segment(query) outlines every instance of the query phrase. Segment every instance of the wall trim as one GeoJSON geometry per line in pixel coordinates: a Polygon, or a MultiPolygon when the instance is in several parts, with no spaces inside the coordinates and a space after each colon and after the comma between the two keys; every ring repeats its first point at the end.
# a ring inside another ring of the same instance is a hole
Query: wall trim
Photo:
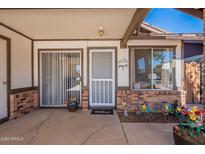
{"type": "MultiPolygon", "coordinates": [[[[77,9],[97,9],[95,8],[62,8],[64,7],[60,8],[55,8],[57,7],[51,8],[45,8],[41,7],[43,8],[0,8],[0,10],[62,10],[77,9]]],[[[96,8],[99,9],[106,9],[104,8],[96,8]]]]}
{"type": "Polygon", "coordinates": [[[39,90],[39,87],[37,86],[33,86],[33,90],[39,90]]]}
{"type": "Polygon", "coordinates": [[[34,87],[34,42],[32,39],[31,44],[31,75],[32,87],[34,87]]]}
{"type": "Polygon", "coordinates": [[[128,86],[119,86],[118,85],[117,90],[130,90],[130,87],[128,86]]]}
{"type": "Polygon", "coordinates": [[[123,39],[119,38],[98,38],[94,39],[96,38],[92,39],[87,38],[83,39],[75,39],[63,38],[61,39],[33,39],[33,41],[119,41],[123,39]]]}
{"type": "Polygon", "coordinates": [[[25,87],[23,88],[11,89],[10,92],[10,94],[14,94],[24,92],[26,91],[37,90],[33,87],[25,87]]]}
{"type": "Polygon", "coordinates": [[[62,50],[60,51],[69,50],[83,50],[83,48],[39,48],[38,51],[55,51],[62,50]]]}
{"type": "Polygon", "coordinates": [[[34,40],[32,38],[16,30],[5,24],[1,22],[0,21],[0,25],[18,34],[30,40],[34,40]]]}
{"type": "Polygon", "coordinates": [[[175,48],[178,46],[176,45],[129,45],[128,48],[175,48]]]}

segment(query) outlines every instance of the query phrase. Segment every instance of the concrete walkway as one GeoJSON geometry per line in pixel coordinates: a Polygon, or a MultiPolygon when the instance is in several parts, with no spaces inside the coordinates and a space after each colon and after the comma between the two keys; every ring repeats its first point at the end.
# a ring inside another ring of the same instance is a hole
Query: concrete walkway
{"type": "Polygon", "coordinates": [[[122,130],[121,124],[118,117],[116,112],[114,116],[112,115],[90,115],[90,112],[86,112],[80,111],[74,113],[70,113],[64,109],[40,109],[19,118],[15,120],[9,121],[5,123],[0,125],[0,144],[126,144],[126,140],[122,130]],[[9,137],[9,141],[5,141],[7,137],[9,137]]]}
{"type": "Polygon", "coordinates": [[[85,112],[81,111],[70,113],[64,109],[40,109],[33,112],[23,116],[15,120],[12,120],[2,124],[0,124],[0,144],[93,144],[106,144],[110,145],[115,144],[173,144],[173,138],[171,134],[172,130],[172,125],[168,124],[150,124],[128,123],[120,123],[117,113],[115,111],[114,115],[90,115],[90,112],[85,112]]]}
{"type": "Polygon", "coordinates": [[[173,125],[175,124],[168,124],[150,123],[124,123],[122,124],[126,134],[128,140],[128,144],[147,145],[173,145],[174,143],[174,141],[172,133],[173,125]]]}

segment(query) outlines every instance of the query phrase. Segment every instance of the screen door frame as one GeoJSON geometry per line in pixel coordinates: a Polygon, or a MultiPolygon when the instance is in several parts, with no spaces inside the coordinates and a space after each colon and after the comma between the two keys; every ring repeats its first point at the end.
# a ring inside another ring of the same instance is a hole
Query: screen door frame
{"type": "Polygon", "coordinates": [[[44,53],[79,53],[80,55],[80,70],[81,68],[80,73],[81,78],[80,81],[80,106],[82,106],[82,98],[83,82],[83,49],[81,48],[53,48],[47,49],[47,48],[45,49],[38,49],[38,77],[39,81],[38,79],[38,84],[40,88],[38,89],[40,89],[39,94],[39,103],[41,108],[47,107],[52,108],[59,107],[57,108],[61,107],[65,107],[67,106],[66,104],[60,105],[43,105],[41,100],[42,86],[42,78],[41,80],[42,74],[42,61],[41,54],[44,53]]]}
{"type": "Polygon", "coordinates": [[[89,102],[89,107],[90,109],[95,108],[102,107],[100,108],[107,107],[116,108],[116,96],[117,78],[117,47],[88,47],[87,52],[88,50],[88,82],[89,96],[88,100],[89,102]],[[112,91],[112,104],[98,103],[94,104],[96,103],[91,102],[92,100],[92,67],[92,53],[94,52],[111,52],[112,54],[112,78],[113,84],[112,91]]]}

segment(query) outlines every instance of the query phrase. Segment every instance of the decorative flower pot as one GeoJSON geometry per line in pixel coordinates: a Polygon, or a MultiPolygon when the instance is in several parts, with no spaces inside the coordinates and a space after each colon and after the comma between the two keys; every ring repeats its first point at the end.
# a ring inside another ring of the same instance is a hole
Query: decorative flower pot
{"type": "Polygon", "coordinates": [[[69,112],[76,112],[78,108],[79,104],[77,100],[74,98],[72,98],[68,100],[67,103],[67,107],[69,112]]]}
{"type": "MultiPolygon", "coordinates": [[[[181,135],[179,128],[179,125],[177,125],[173,127],[173,135],[174,141],[176,145],[198,145],[202,144],[202,146],[205,142],[204,141],[205,138],[202,139],[202,142],[199,142],[199,139],[196,137],[192,138],[187,134],[181,135]]],[[[183,129],[187,129],[186,126],[185,128],[181,128],[183,129]]]]}
{"type": "Polygon", "coordinates": [[[195,144],[194,143],[187,140],[178,134],[177,132],[173,131],[173,135],[175,144],[178,145],[197,145],[195,144]]]}

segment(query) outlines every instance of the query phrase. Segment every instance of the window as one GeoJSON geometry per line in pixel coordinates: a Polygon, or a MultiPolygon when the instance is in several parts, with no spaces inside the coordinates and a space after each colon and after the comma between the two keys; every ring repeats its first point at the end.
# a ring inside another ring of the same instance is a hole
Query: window
{"type": "Polygon", "coordinates": [[[174,77],[173,64],[174,52],[173,48],[135,48],[131,50],[131,69],[132,89],[173,89],[173,81],[174,77]]]}
{"type": "Polygon", "coordinates": [[[133,89],[150,89],[151,87],[151,55],[151,50],[149,49],[136,49],[133,56],[132,56],[134,59],[134,69],[135,71],[133,73],[134,80],[133,89]]]}

